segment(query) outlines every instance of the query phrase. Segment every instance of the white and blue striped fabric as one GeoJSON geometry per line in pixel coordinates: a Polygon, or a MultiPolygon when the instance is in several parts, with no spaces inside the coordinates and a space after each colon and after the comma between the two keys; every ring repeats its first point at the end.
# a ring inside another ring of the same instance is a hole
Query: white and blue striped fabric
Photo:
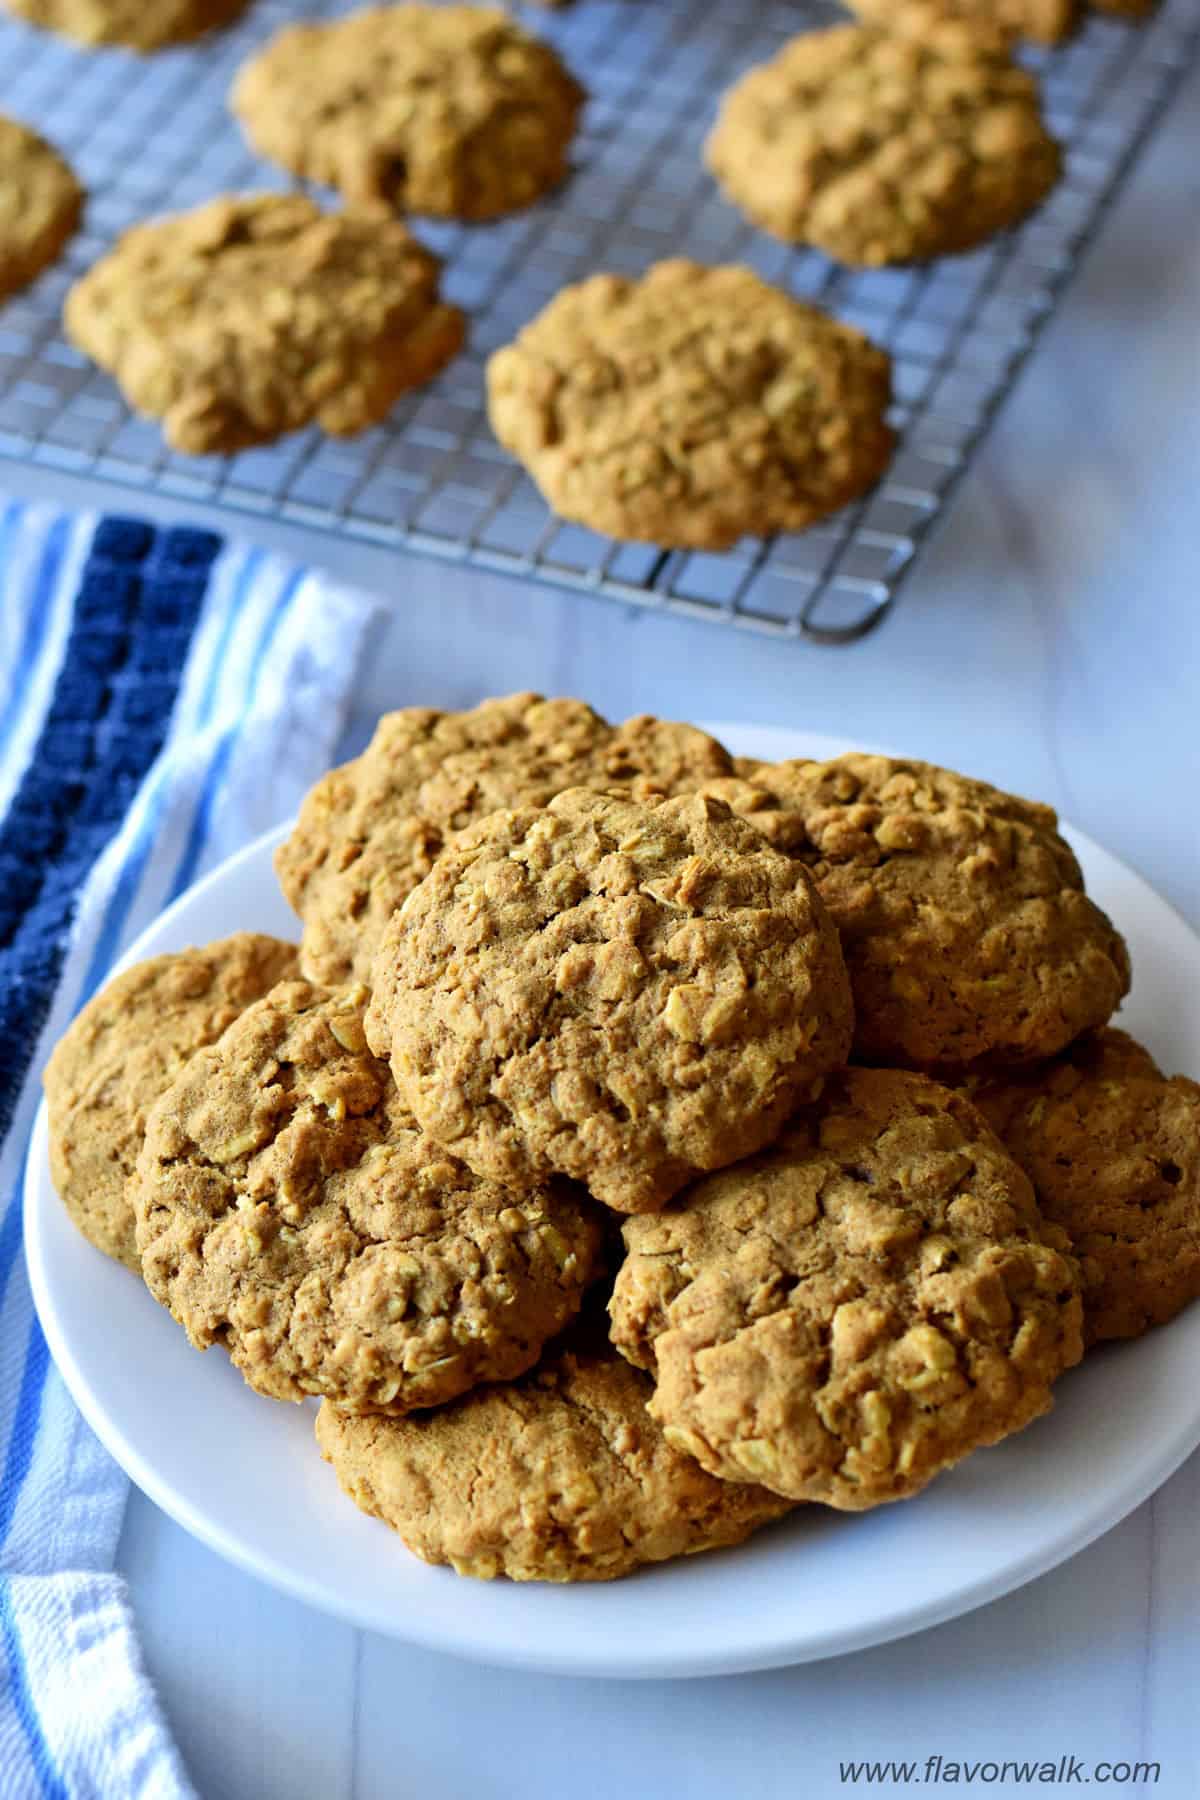
{"type": "Polygon", "coordinates": [[[48,1049],[130,940],[196,877],[294,810],[305,789],[335,756],[375,604],[254,550],[224,547],[208,533],[52,514],[0,501],[0,1794],[5,1799],[171,1800],[193,1795],[140,1661],[123,1582],[113,1568],[128,1483],[78,1414],[51,1362],[32,1307],[21,1244],[20,1204],[25,1153],[48,1049]]]}

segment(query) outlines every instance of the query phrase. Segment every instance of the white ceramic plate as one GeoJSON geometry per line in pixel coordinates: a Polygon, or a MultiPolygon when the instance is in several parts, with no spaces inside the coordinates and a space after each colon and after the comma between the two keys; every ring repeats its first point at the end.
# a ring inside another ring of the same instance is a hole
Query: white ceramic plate
{"type": "MultiPolygon", "coordinates": [[[[1107,1530],[1148,1496],[1200,1441],[1200,1306],[1136,1344],[1098,1353],[1061,1383],[1054,1413],[1003,1445],[976,1455],[913,1501],[854,1518],[811,1506],[739,1549],[667,1565],[616,1583],[567,1587],[474,1582],[424,1565],[343,1497],[312,1443],[312,1411],[269,1402],[252,1394],[219,1350],[197,1356],[172,1320],[125,1270],[93,1251],[73,1229],[51,1188],[44,1113],[37,1122],[25,1196],[26,1241],[35,1298],[52,1353],[84,1415],[136,1483],[187,1530],[258,1577],[355,1624],[452,1652],[539,1671],[631,1677],[701,1675],[770,1667],[847,1652],[921,1629],[989,1601],[1048,1570],[1107,1530]]],[[[1188,1000],[1200,986],[1200,941],[1140,879],[1097,846],[1071,833],[1095,899],[1115,917],[1131,942],[1136,993],[1123,1018],[1170,1068],[1200,1069],[1200,1022],[1188,1000]]],[[[128,960],[207,941],[244,927],[294,937],[296,925],[275,884],[269,859],[282,830],[250,847],[181,898],[135,945],[128,960]]],[[[792,733],[718,726],[736,749],[769,758],[836,753],[845,746],[792,733]]]]}

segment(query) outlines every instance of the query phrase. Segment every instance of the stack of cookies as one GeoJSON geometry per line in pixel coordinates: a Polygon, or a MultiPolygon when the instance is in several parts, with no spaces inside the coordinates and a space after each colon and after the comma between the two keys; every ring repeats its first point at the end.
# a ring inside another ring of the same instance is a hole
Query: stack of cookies
{"type": "Polygon", "coordinates": [[[304,924],[299,948],[247,933],[130,969],[85,1008],[55,1052],[46,1076],[55,1182],[75,1221],[99,1249],[130,1264],[201,1349],[220,1343],[254,1389],[276,1401],[320,1397],[316,1437],[346,1491],[422,1557],[472,1575],[553,1580],[609,1579],[647,1563],[733,1544],[805,1501],[854,1512],[914,1495],[938,1473],[1048,1411],[1054,1381],[1092,1345],[1161,1325],[1200,1292],[1200,1086],[1161,1074],[1147,1051],[1108,1023],[1130,985],[1124,940],[1092,901],[1050,809],[931,765],[864,755],[767,765],[735,761],[705,732],[643,716],[613,728],[582,703],[521,694],[457,715],[416,708],[386,716],[363,756],[319,781],[276,860],[281,884],[304,924]]]}

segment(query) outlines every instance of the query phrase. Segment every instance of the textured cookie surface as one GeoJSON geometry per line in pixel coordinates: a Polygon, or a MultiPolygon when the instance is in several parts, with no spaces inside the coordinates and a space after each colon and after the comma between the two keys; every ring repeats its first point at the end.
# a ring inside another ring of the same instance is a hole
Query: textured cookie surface
{"type": "Polygon", "coordinates": [[[232,21],[244,10],[249,0],[2,0],[10,11],[34,24],[90,46],[119,45],[147,53],[170,44],[189,41],[232,21]]]}
{"type": "Polygon", "coordinates": [[[712,791],[808,867],[840,931],[856,1000],[855,1052],[865,1060],[950,1068],[981,1060],[1013,1064],[1053,1055],[1084,1030],[1107,1022],[1129,987],[1128,955],[1119,933],[1084,893],[1081,872],[1050,808],[927,763],[852,753],[825,763],[799,761],[764,767],[742,784],[719,783],[712,791]]]}
{"type": "Polygon", "coordinates": [[[332,23],[290,25],[238,75],[232,103],[257,151],[304,176],[337,187],[349,200],[381,202],[397,210],[472,220],[485,220],[529,204],[563,179],[583,91],[550,47],[525,33],[503,12],[467,6],[402,5],[364,10],[332,23]]]}
{"type": "Polygon", "coordinates": [[[614,728],[583,702],[521,692],[458,714],[414,707],[385,715],[363,755],[322,778],[305,800],[295,832],[276,854],[276,868],[285,894],[303,921],[302,965],[309,978],[329,983],[369,979],[375,950],[392,913],[428,872],[450,834],[500,807],[544,804],[568,786],[630,784],[636,792],[684,793],[731,772],[730,757],[716,741],[694,728],[641,715],[614,728]]]}
{"type": "Polygon", "coordinates": [[[214,1042],[246,1007],[296,971],[296,947],[259,934],[241,933],[205,947],[150,958],[111,980],[78,1015],[53,1051],[44,1079],[48,1107],[51,1169],[57,1191],[81,1232],[98,1248],[140,1273],[132,1203],[126,1188],[141,1148],[149,1110],[195,1051],[214,1042]]]}
{"type": "MultiPolygon", "coordinates": [[[[989,31],[1000,31],[1048,44],[1056,44],[1069,37],[1078,22],[1080,11],[1079,0],[937,0],[927,11],[989,31]]],[[[885,29],[891,28],[900,12],[912,13],[911,0],[849,0],[850,9],[869,22],[885,29]]]]}
{"type": "Polygon", "coordinates": [[[790,1509],[790,1503],[756,1485],[718,1481],[670,1445],[645,1408],[652,1384],[611,1351],[561,1350],[517,1384],[485,1389],[423,1419],[350,1418],[323,1405],[317,1419],[317,1440],[345,1490],[363,1510],[386,1521],[424,1561],[452,1565],[462,1575],[562,1582],[619,1578],[642,1565],[735,1544],[790,1509]]]}
{"type": "Polygon", "coordinates": [[[59,253],[76,228],[83,204],[83,191],[65,161],[35,131],[0,114],[0,302],[29,283],[58,257],[59,253]]]}
{"type": "Polygon", "coordinates": [[[531,1366],[543,1344],[572,1318],[600,1257],[600,1227],[584,1196],[560,1183],[517,1197],[481,1181],[420,1136],[387,1071],[364,1047],[361,990],[328,991],[289,981],[247,1011],[214,1048],[200,1052],[152,1111],[132,1193],[145,1281],[201,1349],[222,1341],[252,1387],[278,1399],[321,1393],[343,1407],[402,1412],[452,1399],[479,1381],[509,1379],[531,1366]]]}
{"type": "Polygon", "coordinates": [[[166,437],[176,449],[198,454],[231,452],[315,423],[333,435],[351,435],[384,417],[401,393],[431,378],[461,346],[463,315],[438,301],[439,264],[397,221],[361,213],[325,214],[300,194],[218,198],[192,212],[135,227],[69,292],[64,314],[72,341],[115,377],[132,407],[163,420],[166,437]]]}
{"type": "Polygon", "coordinates": [[[793,1109],[847,1055],[852,1025],[849,990],[837,936],[805,873],[719,803],[694,796],[643,806],[620,794],[570,788],[546,807],[497,812],[460,835],[387,926],[375,964],[367,1033],[376,1051],[388,1050],[401,1089],[423,1127],[481,1173],[518,1186],[553,1170],[571,1176],[619,1211],[654,1210],[697,1171],[721,1167],[767,1143],[793,1109]]]}
{"type": "Polygon", "coordinates": [[[1032,1180],[1044,1216],[1061,1226],[1071,1239],[1082,1270],[1085,1341],[1135,1337],[1172,1317],[1200,1294],[1200,1085],[1183,1077],[1165,1078],[1147,1051],[1122,1032],[1109,1029],[1081,1038],[1055,1061],[1010,1080],[981,1083],[972,1098],[1032,1180]]]}
{"type": "Polygon", "coordinates": [[[754,1479],[783,1494],[854,1511],[908,1496],[973,1449],[996,1441],[1048,1410],[1051,1383],[1081,1355],[1078,1273],[1072,1261],[1042,1238],[1067,1241],[1040,1219],[1029,1182],[968,1102],[921,1075],[852,1069],[830,1079],[821,1102],[803,1110],[769,1152],[702,1181],[665,1214],[625,1222],[628,1257],[619,1272],[611,1305],[614,1341],[630,1359],[656,1370],[652,1410],[670,1441],[725,1479],[754,1479]]]}
{"type": "Polygon", "coordinates": [[[900,7],[889,30],[850,25],[802,35],[788,43],[773,60],[750,71],[727,95],[705,152],[709,166],[731,199],[759,225],[786,241],[808,243],[853,266],[907,262],[967,250],[1020,220],[1043,200],[1059,176],[1061,153],[1042,125],[1035,80],[1013,63],[1004,40],[965,23],[917,14],[922,23],[912,34],[897,29],[909,13],[900,7]]]}
{"type": "Polygon", "coordinates": [[[884,419],[890,398],[890,359],[865,337],[737,267],[707,268],[681,259],[657,264],[638,280],[602,274],[563,290],[487,367],[489,417],[499,442],[524,464],[557,514],[616,537],[684,547],[723,549],[743,535],[800,530],[870,488],[889,461],[894,438],[884,419]]]}

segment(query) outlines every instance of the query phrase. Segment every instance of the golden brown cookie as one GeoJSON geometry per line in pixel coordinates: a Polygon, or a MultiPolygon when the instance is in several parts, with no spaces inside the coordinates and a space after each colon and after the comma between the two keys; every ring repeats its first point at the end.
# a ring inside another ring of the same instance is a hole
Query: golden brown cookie
{"type": "Polygon", "coordinates": [[[113,375],[133,408],[161,419],[170,444],[194,454],[227,453],[265,442],[314,422],[332,435],[352,435],[383,418],[401,393],[430,379],[459,349],[463,335],[462,314],[438,300],[439,263],[398,222],[363,212],[325,214],[303,195],[221,197],[187,213],[130,229],[68,294],[64,318],[71,341],[113,375]]]}
{"type": "Polygon", "coordinates": [[[84,200],[83,190],[65,161],[36,131],[0,114],[0,302],[27,285],[55,261],[78,224],[84,200]]]}
{"type": "Polygon", "coordinates": [[[899,8],[887,27],[839,26],[793,38],[771,61],[753,69],[728,92],[706,147],[706,161],[727,194],[755,223],[785,241],[810,244],[847,264],[872,266],[921,260],[971,249],[1021,220],[1044,199],[1059,177],[1062,153],[1042,123],[1035,79],[1013,62],[1003,36],[922,9],[899,8]]]}
{"type": "Polygon", "coordinates": [[[568,786],[630,784],[635,792],[685,793],[730,772],[730,758],[716,741],[696,728],[639,715],[614,728],[582,702],[521,692],[459,713],[412,707],[383,716],[365,753],[323,777],[306,798],[295,830],[276,855],[276,869],[286,897],[304,922],[302,962],[306,976],[327,983],[369,979],[378,942],[392,913],[429,870],[449,834],[501,807],[544,804],[568,786]]]}
{"type": "Polygon", "coordinates": [[[909,1496],[969,1452],[1016,1431],[1048,1409],[1052,1381],[1081,1357],[1079,1279],[1063,1235],[1041,1221],[1030,1184],[969,1103],[923,1076],[893,1071],[849,1070],[830,1079],[820,1102],[801,1111],[770,1151],[700,1182],[662,1215],[626,1221],[627,1259],[618,1274],[611,1305],[614,1343],[634,1362],[655,1369],[656,1386],[650,1409],[671,1443],[726,1480],[756,1480],[782,1494],[853,1511],[909,1496]]]}
{"type": "Polygon", "coordinates": [[[303,176],[337,188],[352,202],[381,202],[400,211],[479,221],[527,206],[566,177],[568,148],[585,95],[552,48],[523,31],[504,12],[469,6],[411,4],[369,9],[329,23],[288,25],[241,70],[231,103],[256,151],[303,176]]]}
{"type": "Polygon", "coordinates": [[[768,1143],[792,1111],[848,1053],[852,1024],[849,989],[836,934],[804,871],[717,802],[694,796],[644,806],[623,795],[576,788],[559,795],[546,807],[497,812],[459,835],[389,923],[376,958],[367,1028],[372,1048],[390,1053],[397,1082],[423,1128],[482,1174],[518,1187],[556,1172],[570,1176],[621,1213],[656,1209],[697,1172],[720,1167],[768,1143]]]}
{"type": "Polygon", "coordinates": [[[1128,953],[1119,932],[1085,894],[1082,874],[1051,809],[929,763],[852,753],[824,763],[797,761],[763,767],[748,783],[721,782],[706,791],[724,799],[780,849],[798,857],[809,870],[840,931],[856,1007],[855,1053],[864,1060],[950,1070],[981,1061],[1014,1064],[1051,1056],[1084,1030],[1107,1022],[1129,987],[1128,953]]]}
{"type": "Polygon", "coordinates": [[[1085,1343],[1136,1336],[1169,1320],[1200,1294],[1200,1085],[1182,1076],[1166,1079],[1147,1052],[1121,1031],[1107,1029],[1081,1038],[1056,1060],[1015,1077],[976,1084],[971,1097],[1033,1183],[1043,1214],[1067,1231],[1082,1269],[1085,1343]]]}
{"type": "Polygon", "coordinates": [[[140,1274],[132,1202],[125,1189],[143,1142],[149,1109],[196,1051],[215,1042],[246,1007],[296,971],[296,947],[260,934],[241,933],[206,947],[152,957],[115,977],[83,1008],[54,1049],[45,1073],[51,1170],[55,1186],[74,1222],[92,1244],[140,1274]]]}
{"type": "Polygon", "coordinates": [[[560,1582],[615,1579],[643,1565],[740,1543],[756,1529],[790,1511],[791,1503],[755,1485],[714,1480],[689,1456],[674,1449],[644,1408],[652,1383],[610,1350],[559,1349],[516,1385],[486,1388],[418,1421],[346,1416],[325,1404],[317,1415],[317,1442],[345,1490],[361,1509],[385,1521],[417,1556],[465,1575],[560,1582]]]}
{"type": "Polygon", "coordinates": [[[172,44],[190,41],[231,22],[244,10],[249,0],[0,0],[11,12],[33,24],[91,47],[117,45],[147,53],[172,44]]]}
{"type": "Polygon", "coordinates": [[[251,1387],[280,1400],[320,1393],[342,1408],[400,1413],[452,1399],[480,1381],[510,1379],[534,1363],[544,1342],[571,1320],[598,1265],[602,1230],[584,1195],[559,1182],[516,1197],[482,1180],[420,1136],[384,1064],[368,1054],[362,1032],[363,990],[331,991],[289,981],[249,1009],[216,1045],[196,1056],[152,1110],[132,1192],[145,1280],[201,1349],[221,1341],[251,1387]]]}
{"type": "Polygon", "coordinates": [[[499,442],[523,463],[556,514],[615,537],[681,547],[725,549],[742,536],[801,530],[869,489],[887,466],[895,439],[884,418],[890,401],[890,358],[863,335],[762,281],[750,270],[673,260],[657,264],[638,280],[602,273],[561,291],[515,340],[490,358],[487,373],[489,418],[499,442]]]}
{"type": "MultiPolygon", "coordinates": [[[[998,31],[1047,44],[1057,44],[1069,37],[1077,25],[1080,14],[1079,0],[934,0],[931,11],[986,31],[998,31]]],[[[849,8],[866,21],[883,29],[891,29],[899,15],[913,12],[911,0],[848,0],[849,8]]]]}

